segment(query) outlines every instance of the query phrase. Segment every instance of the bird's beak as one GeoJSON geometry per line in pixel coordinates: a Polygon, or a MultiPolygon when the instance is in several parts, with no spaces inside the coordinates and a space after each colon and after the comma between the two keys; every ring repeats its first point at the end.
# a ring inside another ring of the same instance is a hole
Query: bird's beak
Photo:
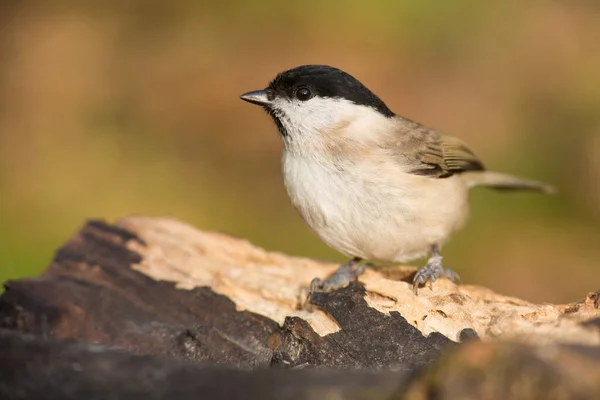
{"type": "Polygon", "coordinates": [[[244,94],[240,96],[241,99],[248,102],[259,105],[267,105],[271,104],[271,100],[269,100],[268,95],[266,90],[255,90],[257,91],[252,91],[244,94]]]}

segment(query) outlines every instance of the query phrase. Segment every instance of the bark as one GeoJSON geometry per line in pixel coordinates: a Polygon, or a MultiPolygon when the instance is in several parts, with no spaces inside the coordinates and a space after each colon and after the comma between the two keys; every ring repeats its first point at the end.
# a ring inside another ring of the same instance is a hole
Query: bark
{"type": "Polygon", "coordinates": [[[585,397],[598,391],[600,363],[600,317],[598,292],[589,293],[584,300],[568,305],[533,304],[474,286],[458,286],[442,278],[415,296],[409,283],[415,268],[401,267],[367,271],[358,282],[331,293],[316,293],[308,297],[306,287],[312,278],[327,276],[337,265],[269,252],[226,234],[200,231],[172,219],[126,218],[114,224],[98,221],[89,222],[58,252],[49,268],[40,277],[8,282],[0,301],[0,393],[9,398],[103,398],[116,394],[120,398],[196,398],[199,390],[210,398],[321,398],[332,393],[345,398],[387,398],[409,394],[423,398],[511,398],[512,394],[561,398],[564,394],[585,397]]]}

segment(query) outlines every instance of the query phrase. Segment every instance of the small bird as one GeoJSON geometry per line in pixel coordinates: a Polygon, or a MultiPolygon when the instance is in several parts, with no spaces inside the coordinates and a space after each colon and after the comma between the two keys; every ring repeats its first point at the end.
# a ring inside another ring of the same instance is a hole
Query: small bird
{"type": "Polygon", "coordinates": [[[365,270],[360,261],[405,262],[430,255],[426,265],[417,271],[413,279],[414,291],[428,282],[430,287],[439,276],[458,281],[458,274],[443,267],[440,251],[447,238],[464,224],[468,213],[467,189],[476,186],[485,186],[500,189],[522,189],[551,193],[555,190],[546,184],[486,170],[480,159],[460,140],[393,113],[381,99],[355,78],[342,70],[326,65],[304,65],[279,73],[264,90],[251,91],[240,96],[242,100],[262,106],[275,122],[283,141],[282,167],[285,187],[293,204],[311,230],[333,249],[351,258],[326,280],[315,278],[311,283],[311,291],[330,291],[342,287],[359,276],[365,270]]]}

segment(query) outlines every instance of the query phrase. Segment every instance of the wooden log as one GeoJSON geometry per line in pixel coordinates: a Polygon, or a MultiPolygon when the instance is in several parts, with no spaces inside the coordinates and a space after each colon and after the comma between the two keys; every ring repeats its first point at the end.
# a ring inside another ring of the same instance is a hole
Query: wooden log
{"type": "MultiPolygon", "coordinates": [[[[135,383],[125,387],[120,383],[127,375],[135,382],[135,365],[147,361],[156,367],[150,374],[175,374],[193,362],[195,378],[226,374],[246,385],[252,378],[265,383],[282,369],[298,370],[313,366],[362,370],[362,390],[380,386],[385,393],[429,389],[428,377],[465,356],[458,355],[437,361],[442,354],[460,354],[468,348],[458,343],[469,339],[495,355],[506,340],[512,342],[509,352],[520,351],[535,365],[544,365],[543,372],[573,381],[572,376],[553,369],[537,352],[540,346],[553,348],[567,359],[581,359],[573,345],[589,350],[592,370],[600,365],[596,350],[600,343],[599,292],[591,292],[581,301],[568,305],[534,304],[474,286],[458,286],[444,279],[436,281],[433,291],[425,287],[415,296],[409,283],[415,268],[399,267],[367,271],[358,282],[331,293],[314,293],[307,299],[306,288],[312,278],[327,276],[337,265],[262,250],[241,239],[220,233],[199,231],[176,220],[134,217],[113,224],[92,220],[58,251],[51,265],[40,277],[6,283],[6,291],[0,298],[0,328],[11,331],[0,336],[0,393],[15,395],[19,374],[6,380],[7,365],[22,365],[27,379],[60,381],[68,368],[80,356],[86,362],[112,366],[101,373],[91,367],[90,377],[79,373],[93,385],[97,375],[129,393],[135,383]],[[210,369],[216,365],[256,370],[245,375],[230,369],[210,369]],[[13,348],[19,348],[29,355],[21,360],[13,348]],[[398,371],[371,378],[373,371],[398,371]],[[409,385],[406,376],[422,378],[409,385]]],[[[303,379],[313,379],[328,390],[335,390],[354,376],[327,372],[327,378],[319,378],[319,372],[311,372],[309,377],[289,378],[292,386],[303,379]]],[[[178,379],[156,381],[163,391],[178,379]]],[[[481,368],[498,360],[490,355],[481,368]]],[[[272,385],[275,395],[283,388],[272,385]]],[[[294,394],[304,392],[295,386],[294,394]]]]}
{"type": "Polygon", "coordinates": [[[292,371],[275,368],[248,371],[221,364],[203,363],[146,355],[142,356],[94,345],[73,341],[59,341],[0,330],[0,399],[22,399],[67,400],[96,399],[175,399],[179,400],[194,399],[307,399],[340,398],[348,399],[389,398],[400,388],[405,387],[409,376],[407,372],[390,372],[384,373],[305,369],[292,371]]]}

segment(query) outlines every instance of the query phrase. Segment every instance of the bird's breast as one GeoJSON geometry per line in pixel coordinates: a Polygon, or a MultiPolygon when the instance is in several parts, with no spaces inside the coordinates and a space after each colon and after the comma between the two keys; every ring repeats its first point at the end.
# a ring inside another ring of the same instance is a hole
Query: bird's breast
{"type": "Polygon", "coordinates": [[[424,255],[433,243],[441,242],[462,223],[466,214],[466,190],[460,179],[451,178],[440,180],[408,174],[400,166],[393,163],[376,163],[371,161],[329,160],[323,161],[314,155],[305,157],[283,152],[283,173],[285,185],[292,202],[307,224],[326,244],[344,254],[373,260],[392,261],[404,261],[424,255]]]}
{"type": "Polygon", "coordinates": [[[284,154],[283,161],[283,173],[285,186],[292,202],[310,227],[317,232],[328,225],[333,220],[339,218],[340,208],[351,207],[348,200],[353,189],[349,181],[349,177],[344,175],[334,164],[328,165],[303,157],[296,157],[284,154]]]}

